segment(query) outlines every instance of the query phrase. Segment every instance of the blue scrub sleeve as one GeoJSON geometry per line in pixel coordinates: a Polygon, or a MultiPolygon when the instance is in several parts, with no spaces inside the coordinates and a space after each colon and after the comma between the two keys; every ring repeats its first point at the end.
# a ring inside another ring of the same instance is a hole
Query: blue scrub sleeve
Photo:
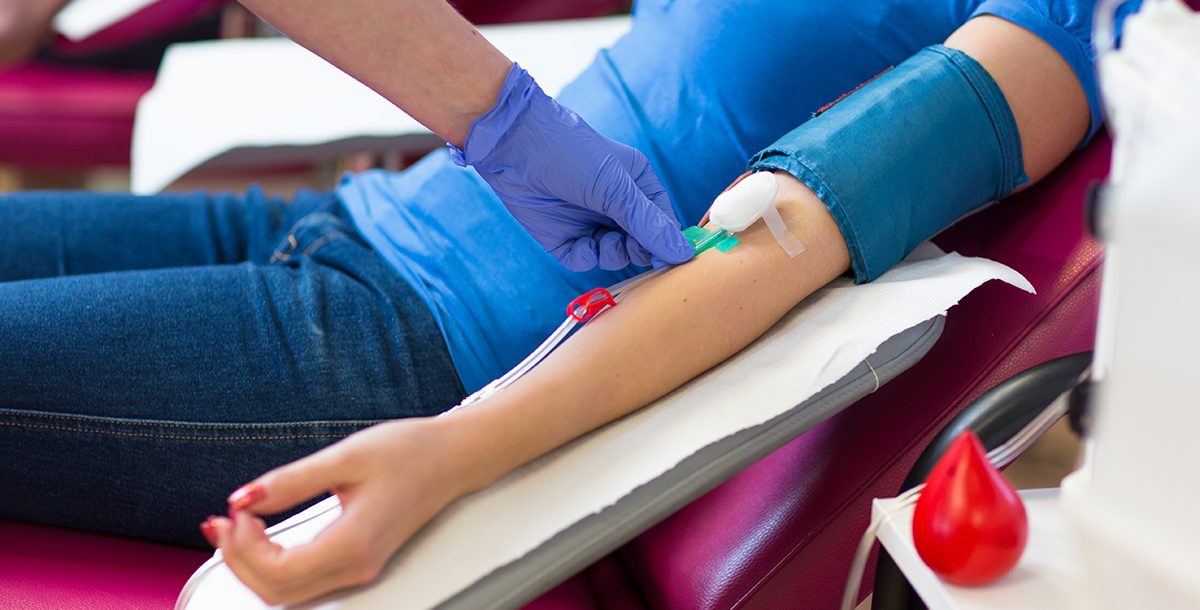
{"type": "MultiPolygon", "coordinates": [[[[1069,64],[1079,81],[1087,97],[1091,115],[1090,128],[1077,147],[1082,148],[1101,127],[1104,117],[1097,76],[1094,66],[1095,53],[1091,39],[1095,2],[1088,0],[983,0],[969,16],[994,15],[1028,30],[1044,40],[1069,64]]],[[[1141,3],[1126,3],[1135,7],[1141,3]]]]}
{"type": "Polygon", "coordinates": [[[939,45],[924,49],[792,131],[750,160],[751,170],[784,170],[803,182],[824,202],[838,225],[848,247],[856,282],[863,283],[875,279],[922,243],[968,213],[1005,196],[1027,181],[1016,122],[1000,88],[980,64],[962,52],[939,45]]]}

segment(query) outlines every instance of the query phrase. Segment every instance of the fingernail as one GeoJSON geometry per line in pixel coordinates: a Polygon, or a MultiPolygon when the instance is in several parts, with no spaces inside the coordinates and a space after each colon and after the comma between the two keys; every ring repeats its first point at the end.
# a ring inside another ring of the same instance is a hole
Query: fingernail
{"type": "Polygon", "coordinates": [[[230,508],[234,510],[243,510],[263,500],[266,495],[266,490],[261,484],[256,482],[242,486],[230,495],[227,500],[230,508]]]}
{"type": "Polygon", "coordinates": [[[218,537],[215,524],[214,525],[215,516],[207,517],[209,518],[200,524],[200,530],[202,534],[211,546],[218,547],[218,537]]]}

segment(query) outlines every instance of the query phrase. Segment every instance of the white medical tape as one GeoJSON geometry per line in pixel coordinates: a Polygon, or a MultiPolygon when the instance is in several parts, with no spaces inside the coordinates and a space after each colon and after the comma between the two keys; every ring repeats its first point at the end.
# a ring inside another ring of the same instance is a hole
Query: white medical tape
{"type": "Polygon", "coordinates": [[[790,257],[794,257],[805,251],[805,247],[788,229],[776,206],[772,202],[763,213],[762,218],[768,229],[779,245],[790,257]]]}

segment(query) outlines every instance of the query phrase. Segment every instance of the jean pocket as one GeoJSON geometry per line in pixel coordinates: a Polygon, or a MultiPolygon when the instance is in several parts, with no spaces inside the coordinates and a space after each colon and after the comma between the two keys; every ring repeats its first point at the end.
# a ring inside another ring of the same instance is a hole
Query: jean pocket
{"type": "Polygon", "coordinates": [[[352,237],[352,229],[338,216],[328,211],[323,210],[306,215],[294,224],[274,250],[269,262],[273,264],[290,262],[297,258],[311,256],[324,246],[337,240],[352,237]]]}

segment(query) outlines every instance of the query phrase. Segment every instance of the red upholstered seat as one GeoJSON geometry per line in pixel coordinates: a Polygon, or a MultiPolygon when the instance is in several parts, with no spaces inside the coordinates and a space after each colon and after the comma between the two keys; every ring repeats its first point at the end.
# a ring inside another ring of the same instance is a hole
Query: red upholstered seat
{"type": "MultiPolygon", "coordinates": [[[[153,83],[154,73],[59,66],[46,63],[33,63],[0,72],[0,164],[61,169],[74,169],[105,165],[128,165],[136,104],[153,83]]],[[[206,12],[210,14],[225,0],[164,0],[152,4],[128,18],[80,42],[58,39],[54,45],[55,54],[64,58],[81,58],[114,51],[139,40],[163,34],[206,12]]]]}
{"type": "Polygon", "coordinates": [[[450,0],[451,4],[475,24],[492,24],[561,19],[573,19],[603,16],[616,14],[628,8],[631,3],[627,0],[573,0],[566,2],[559,0],[450,0]]]}
{"type": "Polygon", "coordinates": [[[232,0],[160,0],[150,4],[126,18],[80,41],[72,41],[60,36],[54,43],[56,54],[67,57],[85,56],[120,49],[150,37],[166,33],[203,15],[212,13],[232,0]]]}
{"type": "Polygon", "coordinates": [[[35,167],[76,168],[100,165],[127,165],[129,161],[134,111],[138,101],[153,83],[153,74],[117,73],[88,69],[30,65],[12,69],[0,74],[0,163],[35,167]]]}
{"type": "Polygon", "coordinates": [[[209,555],[202,552],[38,526],[0,522],[0,607],[9,610],[117,610],[170,609],[187,578],[209,555]]]}

